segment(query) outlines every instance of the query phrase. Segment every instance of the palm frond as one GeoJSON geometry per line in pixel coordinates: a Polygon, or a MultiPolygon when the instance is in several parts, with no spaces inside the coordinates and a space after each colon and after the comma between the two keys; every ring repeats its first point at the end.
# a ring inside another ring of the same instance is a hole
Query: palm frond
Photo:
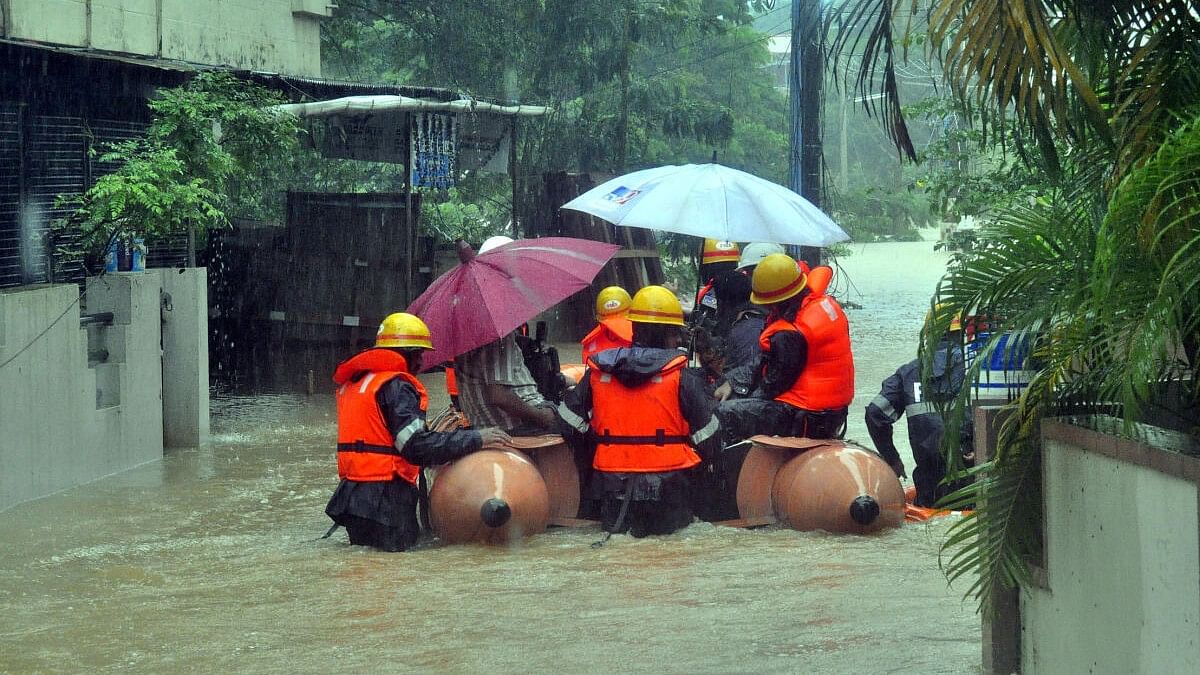
{"type": "Polygon", "coordinates": [[[921,4],[919,0],[910,0],[905,27],[901,28],[895,25],[905,3],[892,0],[854,0],[846,5],[845,11],[832,13],[826,24],[826,31],[829,35],[829,57],[832,69],[836,72],[851,55],[861,56],[861,66],[856,69],[847,69],[854,77],[853,83],[847,78],[847,89],[859,95],[864,109],[869,116],[881,119],[884,129],[902,155],[913,161],[917,160],[917,153],[902,111],[896,68],[901,56],[896,53],[898,45],[907,44],[912,27],[911,20],[921,4]]]}

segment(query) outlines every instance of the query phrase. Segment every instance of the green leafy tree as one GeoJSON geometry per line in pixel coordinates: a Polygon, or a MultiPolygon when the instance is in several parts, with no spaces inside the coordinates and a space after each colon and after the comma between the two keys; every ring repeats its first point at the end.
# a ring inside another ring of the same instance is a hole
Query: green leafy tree
{"type": "MultiPolygon", "coordinates": [[[[751,9],[764,10],[765,3],[746,3],[735,0],[621,0],[614,2],[563,0],[468,1],[459,3],[352,0],[341,3],[336,17],[323,25],[324,72],[337,77],[411,85],[434,83],[451,86],[460,95],[549,105],[552,111],[544,117],[522,120],[518,159],[518,213],[523,220],[531,219],[539,200],[540,176],[548,170],[577,170],[605,174],[655,164],[710,161],[715,149],[719,161],[776,180],[784,180],[787,160],[786,100],[761,67],[767,62],[766,35],[750,27],[751,9]]],[[[511,189],[466,175],[456,196],[511,203],[511,189]]]]}
{"type": "Polygon", "coordinates": [[[55,228],[73,235],[72,249],[83,255],[100,253],[117,237],[159,239],[194,228],[200,236],[208,229],[226,225],[229,209],[252,213],[270,208],[267,187],[284,175],[290,153],[297,147],[298,123],[294,117],[274,112],[270,106],[284,102],[277,94],[222,73],[201,73],[185,86],[162,90],[149,104],[153,117],[144,138],[116,144],[102,153],[100,160],[120,164],[115,171],[99,178],[93,186],[82,194],[60,197],[57,204],[73,209],[55,228]]]}

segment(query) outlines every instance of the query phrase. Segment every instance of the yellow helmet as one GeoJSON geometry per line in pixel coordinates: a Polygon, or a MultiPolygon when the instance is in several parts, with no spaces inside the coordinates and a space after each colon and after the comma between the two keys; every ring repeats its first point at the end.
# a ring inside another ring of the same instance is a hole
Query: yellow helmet
{"type": "MultiPolygon", "coordinates": [[[[935,307],[927,312],[925,319],[926,326],[929,326],[933,320],[935,311],[938,318],[944,320],[945,317],[953,308],[950,303],[938,303],[935,307]]],[[[951,318],[946,332],[962,331],[961,312],[955,312],[951,318]]]]}
{"type": "Polygon", "coordinates": [[[433,349],[430,332],[427,326],[421,319],[414,315],[406,313],[394,313],[387,316],[380,325],[375,342],[376,347],[433,349]]]}
{"type": "Polygon", "coordinates": [[[630,308],[631,298],[626,290],[618,286],[609,286],[600,291],[596,298],[595,311],[597,317],[601,318],[624,313],[630,308]]]}
{"type": "Polygon", "coordinates": [[[640,323],[661,324],[681,326],[685,325],[681,305],[674,293],[662,286],[653,285],[644,287],[633,296],[628,313],[628,317],[631,321],[640,323]]]}
{"type": "Polygon", "coordinates": [[[777,303],[795,296],[806,287],[807,277],[794,260],[786,254],[776,253],[764,257],[755,268],[752,279],[751,303],[764,305],[777,303]]]}
{"type": "Polygon", "coordinates": [[[734,242],[704,239],[703,250],[701,264],[707,264],[723,262],[737,262],[740,257],[740,253],[738,245],[734,242]]]}

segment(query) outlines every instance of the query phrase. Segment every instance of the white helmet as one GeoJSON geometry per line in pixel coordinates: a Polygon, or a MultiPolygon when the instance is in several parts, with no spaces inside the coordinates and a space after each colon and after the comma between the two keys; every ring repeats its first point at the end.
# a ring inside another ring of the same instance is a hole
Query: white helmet
{"type": "Polygon", "coordinates": [[[749,244],[742,249],[741,254],[736,269],[743,269],[748,267],[757,266],[761,260],[771,254],[786,253],[785,249],[781,244],[756,242],[749,244]]]}
{"type": "Polygon", "coordinates": [[[505,245],[514,241],[511,237],[501,235],[497,235],[488,238],[483,242],[478,251],[479,254],[486,253],[501,246],[505,245]]]}

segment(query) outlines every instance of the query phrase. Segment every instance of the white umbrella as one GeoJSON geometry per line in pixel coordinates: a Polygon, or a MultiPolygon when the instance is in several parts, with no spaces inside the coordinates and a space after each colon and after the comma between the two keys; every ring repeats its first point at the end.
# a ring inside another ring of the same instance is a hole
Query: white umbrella
{"type": "Polygon", "coordinates": [[[690,165],[666,166],[638,171],[612,179],[582,194],[561,207],[585,212],[618,225],[681,233],[721,240],[766,242],[813,246],[825,246],[850,239],[848,235],[823,212],[801,196],[782,186],[738,170],[715,164],[690,165]]]}

